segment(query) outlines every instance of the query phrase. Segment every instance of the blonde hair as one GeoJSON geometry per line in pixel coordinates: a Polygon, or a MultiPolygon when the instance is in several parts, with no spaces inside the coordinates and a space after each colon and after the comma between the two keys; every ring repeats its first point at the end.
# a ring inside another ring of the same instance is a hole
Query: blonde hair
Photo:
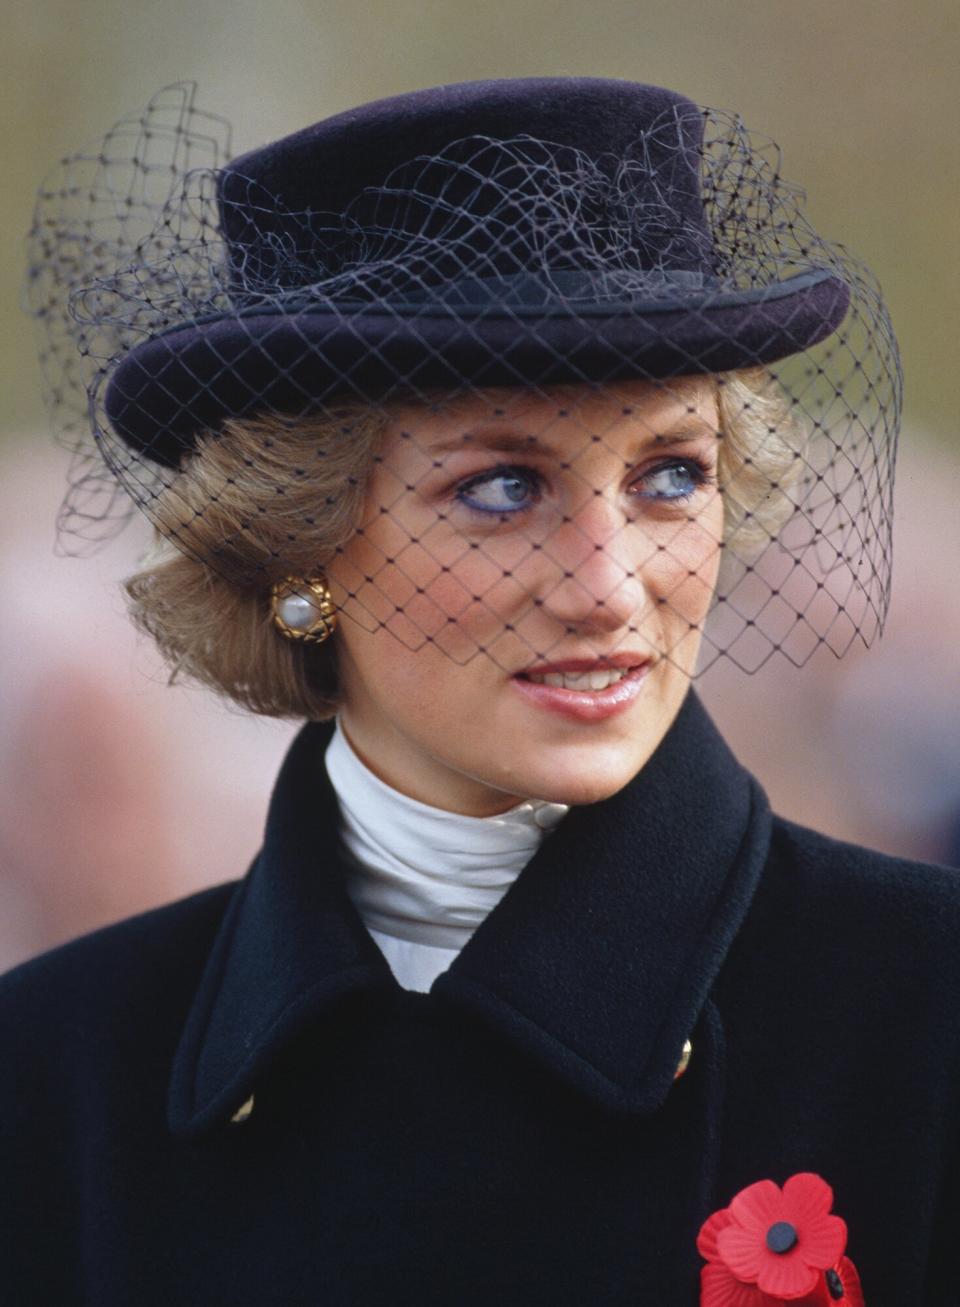
{"type": "MultiPolygon", "coordinates": [[[[175,678],[186,675],[260,715],[321,720],[334,715],[340,703],[334,640],[319,646],[281,638],[273,626],[269,599],[271,584],[287,575],[310,576],[322,570],[355,533],[367,482],[387,420],[385,413],[355,402],[321,416],[287,421],[275,416],[227,421],[220,432],[203,437],[182,473],[151,509],[158,535],[154,553],[125,584],[133,622],[156,641],[175,678]]],[[[794,507],[788,493],[803,460],[802,433],[779,386],[764,368],[718,377],[720,435],[718,478],[724,497],[724,546],[738,555],[757,550],[774,538],[794,507]]]]}
{"type": "Polygon", "coordinates": [[[724,545],[728,554],[743,559],[758,553],[776,537],[796,507],[790,493],[802,475],[809,438],[783,388],[766,368],[759,367],[721,375],[718,379],[718,404],[721,439],[718,455],[718,480],[724,496],[724,545]]]}
{"type": "Polygon", "coordinates": [[[175,678],[187,675],[259,715],[323,720],[335,712],[339,702],[336,662],[332,645],[309,646],[281,638],[273,626],[269,600],[271,586],[288,574],[308,577],[322,571],[355,531],[371,466],[386,418],[359,403],[313,419],[284,420],[276,417],[227,421],[220,432],[203,438],[178,480],[156,500],[151,512],[158,533],[153,554],[124,585],[134,623],[155,640],[175,678]]]}

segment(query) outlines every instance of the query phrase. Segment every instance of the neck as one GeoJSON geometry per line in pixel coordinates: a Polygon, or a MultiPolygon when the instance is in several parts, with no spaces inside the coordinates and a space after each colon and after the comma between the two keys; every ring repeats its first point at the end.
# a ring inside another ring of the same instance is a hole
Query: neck
{"type": "Polygon", "coordinates": [[[347,890],[368,926],[404,938],[459,948],[507,889],[538,848],[546,831],[553,828],[566,812],[566,806],[526,800],[498,815],[485,817],[452,813],[403,794],[380,779],[357,754],[339,725],[326,754],[326,767],[341,806],[341,833],[353,870],[347,890]]]}
{"type": "Polygon", "coordinates": [[[381,731],[375,739],[364,728],[364,723],[344,709],[337,718],[337,729],[351,751],[371,775],[397,793],[416,802],[444,812],[477,818],[496,816],[509,811],[523,801],[523,796],[497,789],[470,776],[438,763],[433,766],[427,757],[420,755],[414,760],[406,743],[398,738],[384,737],[381,731]]]}

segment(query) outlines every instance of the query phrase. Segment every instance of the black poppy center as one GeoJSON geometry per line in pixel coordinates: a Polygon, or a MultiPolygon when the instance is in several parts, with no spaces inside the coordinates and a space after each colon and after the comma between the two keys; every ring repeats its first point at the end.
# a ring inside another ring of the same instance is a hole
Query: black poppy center
{"type": "Polygon", "coordinates": [[[826,1283],[831,1298],[836,1301],[843,1299],[845,1295],[844,1287],[839,1273],[834,1269],[829,1269],[826,1273],[826,1283]]]}
{"type": "Polygon", "coordinates": [[[772,1225],[768,1230],[766,1236],[767,1247],[774,1253],[782,1254],[791,1250],[796,1244],[798,1240],[797,1230],[790,1222],[780,1221],[772,1225]]]}

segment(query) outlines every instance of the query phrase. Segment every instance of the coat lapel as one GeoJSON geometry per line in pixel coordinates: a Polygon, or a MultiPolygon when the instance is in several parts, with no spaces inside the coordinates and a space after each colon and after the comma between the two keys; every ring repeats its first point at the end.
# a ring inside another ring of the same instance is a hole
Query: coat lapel
{"type": "Polygon", "coordinates": [[[691,1034],[717,973],[748,908],[765,861],[770,831],[769,809],[762,791],[734,759],[693,693],[657,752],[631,784],[604,803],[574,809],[539,851],[493,914],[481,926],[432,992],[466,1006],[549,1065],[565,1081],[610,1108],[639,1112],[656,1110],[671,1088],[684,1042],[691,1034]]]}
{"type": "Polygon", "coordinates": [[[168,1102],[169,1123],[176,1134],[195,1134],[231,1115],[250,1092],[259,1073],[308,1021],[345,994],[395,984],[386,962],[346,895],[337,854],[339,814],[336,797],[326,776],[322,758],[333,728],[310,723],[297,736],[281,769],[269,809],[263,849],[237,890],[217,936],[175,1058],[168,1102]]]}
{"type": "MultiPolygon", "coordinates": [[[[701,1015],[714,979],[747,911],[764,862],[769,839],[769,815],[763,793],[733,758],[693,693],[647,767],[622,792],[601,803],[572,810],[432,989],[435,1000],[459,1006],[492,1027],[573,1088],[609,1109],[645,1113],[656,1110],[670,1089],[682,1047],[701,1015]]],[[[345,892],[338,854],[338,808],[322,762],[331,727],[311,724],[299,734],[285,762],[272,800],[263,851],[230,904],[193,1004],[175,1060],[169,1099],[170,1126],[177,1134],[195,1134],[230,1117],[280,1050],[342,995],[397,985],[345,892]]]]}

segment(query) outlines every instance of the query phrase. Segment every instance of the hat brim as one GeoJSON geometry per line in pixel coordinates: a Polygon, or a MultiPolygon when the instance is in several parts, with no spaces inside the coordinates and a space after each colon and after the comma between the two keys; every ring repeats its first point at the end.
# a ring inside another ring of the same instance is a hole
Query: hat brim
{"type": "Polygon", "coordinates": [[[811,347],[838,329],[846,315],[851,297],[846,283],[826,270],[813,270],[765,287],[634,303],[560,304],[552,313],[486,306],[474,314],[439,304],[386,308],[381,304],[333,310],[329,303],[263,309],[201,319],[151,337],[129,350],[108,380],[104,403],[109,424],[130,448],[161,466],[178,467],[201,431],[215,429],[226,419],[266,411],[300,414],[338,396],[372,401],[439,388],[596,382],[722,372],[774,362],[811,347]]]}

